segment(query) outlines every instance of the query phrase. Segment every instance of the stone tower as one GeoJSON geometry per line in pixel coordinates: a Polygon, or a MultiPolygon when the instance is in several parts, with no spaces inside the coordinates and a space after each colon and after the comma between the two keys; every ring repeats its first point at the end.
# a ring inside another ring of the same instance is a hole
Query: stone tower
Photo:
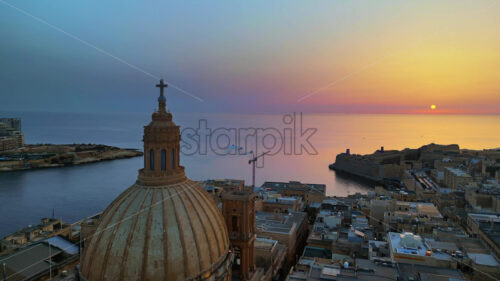
{"type": "Polygon", "coordinates": [[[163,90],[168,86],[161,81],[156,86],[160,88],[160,95],[158,99],[159,111],[152,113],[152,122],[144,127],[144,134],[143,138],[144,146],[144,168],[139,171],[138,179],[142,182],[151,185],[161,185],[179,182],[185,179],[184,167],[179,165],[180,145],[180,128],[172,120],[172,114],[166,110],[166,99],[163,90]]]}
{"type": "Polygon", "coordinates": [[[255,232],[255,193],[249,190],[232,190],[222,194],[223,210],[223,215],[225,219],[231,245],[233,249],[235,260],[234,274],[238,274],[242,280],[251,280],[255,271],[254,258],[254,242],[256,237],[255,232]]]}

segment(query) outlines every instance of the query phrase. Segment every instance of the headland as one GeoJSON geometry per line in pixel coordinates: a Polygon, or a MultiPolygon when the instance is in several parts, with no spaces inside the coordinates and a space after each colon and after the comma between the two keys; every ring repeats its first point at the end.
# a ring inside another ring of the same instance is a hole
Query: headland
{"type": "Polygon", "coordinates": [[[398,186],[405,175],[405,171],[412,170],[428,170],[437,169],[442,177],[443,171],[443,167],[451,167],[455,164],[468,163],[468,160],[481,161],[494,161],[500,158],[500,149],[488,149],[480,150],[462,149],[456,144],[443,145],[431,143],[415,149],[406,148],[402,150],[384,150],[384,146],[378,150],[371,154],[362,155],[351,153],[350,149],[346,149],[346,153],[337,154],[335,162],[329,165],[330,170],[339,171],[366,179],[385,186],[395,185],[398,186]]]}
{"type": "Polygon", "coordinates": [[[141,151],[134,149],[127,149],[99,144],[36,144],[32,145],[26,145],[18,148],[0,152],[0,172],[37,169],[43,168],[60,167],[76,165],[111,160],[129,158],[144,155],[141,151]]]}

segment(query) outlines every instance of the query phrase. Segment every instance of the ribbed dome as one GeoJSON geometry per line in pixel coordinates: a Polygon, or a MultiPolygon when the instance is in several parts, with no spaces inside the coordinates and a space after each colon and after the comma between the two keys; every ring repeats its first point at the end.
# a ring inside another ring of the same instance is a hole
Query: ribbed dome
{"type": "Polygon", "coordinates": [[[93,281],[100,280],[180,280],[224,274],[229,266],[229,240],[224,220],[214,202],[198,184],[188,179],[180,183],[164,186],[147,187],[137,183],[130,187],[111,203],[102,215],[97,229],[81,261],[81,270],[85,279],[93,281]]]}

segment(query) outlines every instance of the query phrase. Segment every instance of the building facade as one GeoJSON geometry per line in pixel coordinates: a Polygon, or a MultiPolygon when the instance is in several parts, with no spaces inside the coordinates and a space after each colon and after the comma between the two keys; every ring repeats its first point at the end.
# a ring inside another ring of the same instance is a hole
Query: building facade
{"type": "Polygon", "coordinates": [[[0,151],[12,150],[24,146],[24,136],[21,131],[21,120],[17,118],[0,118],[0,151]]]}
{"type": "Polygon", "coordinates": [[[254,254],[255,248],[254,243],[256,238],[255,231],[255,198],[256,194],[249,190],[231,190],[222,194],[223,212],[224,217],[229,234],[230,242],[234,253],[235,265],[237,269],[237,273],[242,280],[252,280],[255,273],[254,254]]]}

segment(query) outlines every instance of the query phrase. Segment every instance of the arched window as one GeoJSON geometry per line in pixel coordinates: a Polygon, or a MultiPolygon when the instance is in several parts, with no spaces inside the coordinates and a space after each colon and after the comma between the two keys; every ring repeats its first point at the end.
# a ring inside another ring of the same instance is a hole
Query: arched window
{"type": "Polygon", "coordinates": [[[161,167],[162,171],[166,171],[166,151],[164,148],[161,152],[161,167]]]}
{"type": "Polygon", "coordinates": [[[238,217],[236,216],[232,216],[232,220],[231,224],[232,228],[232,232],[238,232],[238,217]]]}
{"type": "Polygon", "coordinates": [[[175,155],[175,149],[172,148],[171,153],[171,165],[172,169],[174,169],[176,165],[174,164],[176,163],[175,160],[176,162],[175,155]]]}
{"type": "Polygon", "coordinates": [[[150,160],[150,170],[154,171],[154,164],[155,162],[154,151],[152,148],[150,151],[150,156],[149,154],[150,160]]]}

